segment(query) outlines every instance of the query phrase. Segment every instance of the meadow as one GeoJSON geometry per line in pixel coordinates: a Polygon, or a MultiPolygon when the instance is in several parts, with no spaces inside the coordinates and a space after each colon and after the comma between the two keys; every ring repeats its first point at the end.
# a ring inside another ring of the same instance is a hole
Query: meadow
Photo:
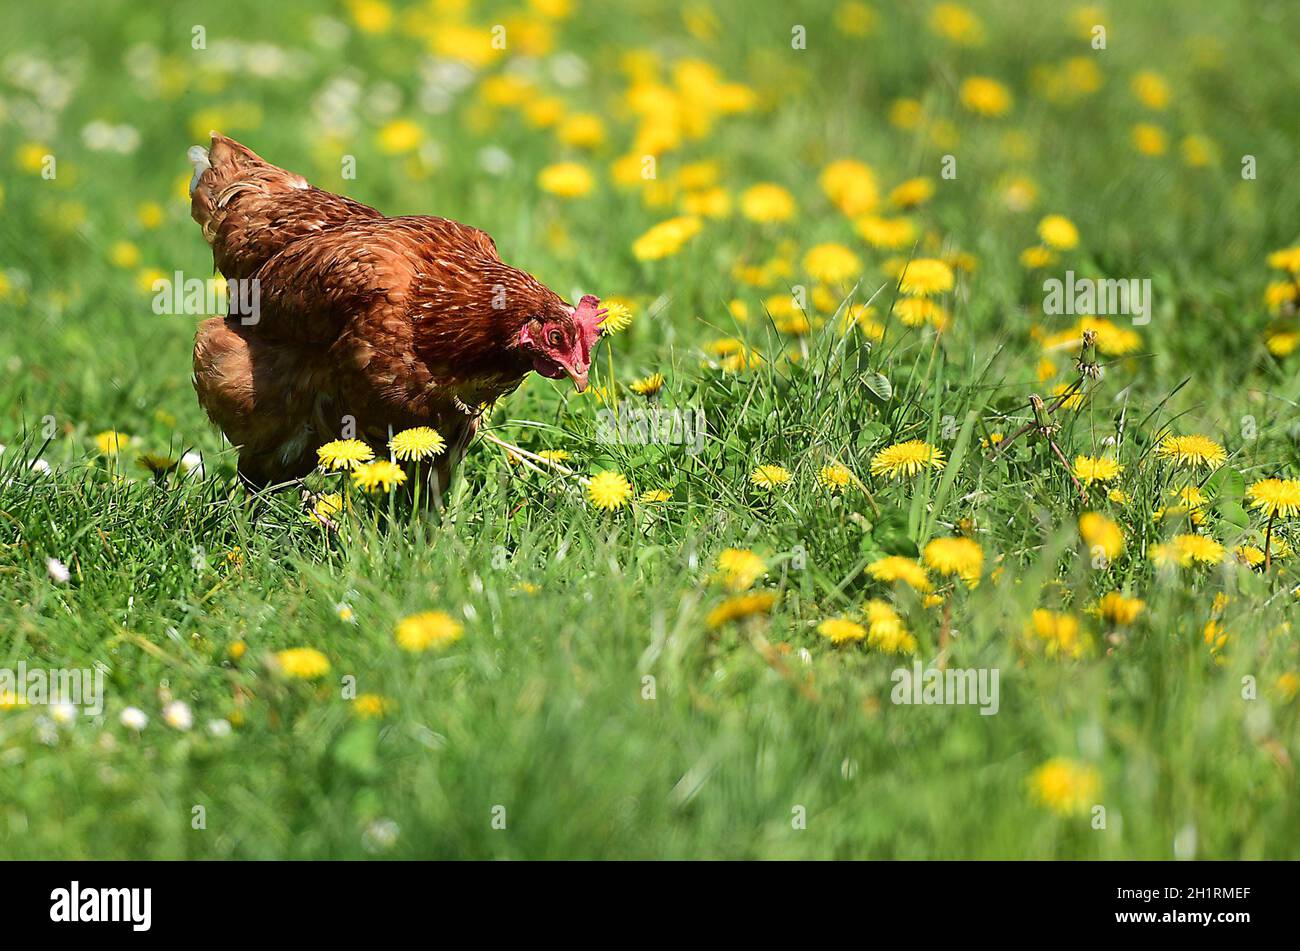
{"type": "Polygon", "coordinates": [[[103,711],[28,702],[0,689],[0,858],[1298,858],[1300,510],[1300,188],[1297,171],[1300,8],[1287,2],[1013,3],[553,0],[144,5],[111,0],[15,7],[0,52],[0,668],[103,669],[103,711]],[[503,255],[573,300],[592,292],[613,305],[587,392],[534,375],[489,413],[442,509],[323,466],[302,485],[257,495],[235,480],[235,452],[202,414],[189,379],[197,313],[158,313],[159,280],[214,278],[211,255],[189,213],[187,150],[217,129],[273,162],[388,213],[440,214],[487,230],[503,255]],[[923,669],[997,673],[997,705],[897,702],[898,673],[923,669]],[[1058,311],[1044,284],[1068,276],[1133,287],[1058,311]]]}

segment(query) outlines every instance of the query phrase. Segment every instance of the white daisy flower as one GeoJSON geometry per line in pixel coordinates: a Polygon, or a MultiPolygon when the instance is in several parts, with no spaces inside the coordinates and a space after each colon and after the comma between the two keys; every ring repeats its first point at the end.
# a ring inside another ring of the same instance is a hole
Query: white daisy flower
{"type": "Polygon", "coordinates": [[[70,579],[70,573],[68,568],[58,559],[50,556],[46,561],[47,572],[52,581],[57,584],[67,584],[70,579]]]}
{"type": "Polygon", "coordinates": [[[189,731],[193,725],[193,715],[191,709],[184,701],[174,700],[166,705],[163,710],[164,721],[173,728],[182,731],[189,731]]]}

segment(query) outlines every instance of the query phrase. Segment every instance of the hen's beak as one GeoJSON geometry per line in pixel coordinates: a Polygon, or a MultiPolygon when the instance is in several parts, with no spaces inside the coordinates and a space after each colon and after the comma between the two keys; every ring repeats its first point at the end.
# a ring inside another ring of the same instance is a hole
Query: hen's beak
{"type": "Polygon", "coordinates": [[[588,370],[579,371],[573,367],[565,366],[565,370],[574,382],[575,388],[578,393],[582,393],[587,389],[588,383],[588,370]]]}

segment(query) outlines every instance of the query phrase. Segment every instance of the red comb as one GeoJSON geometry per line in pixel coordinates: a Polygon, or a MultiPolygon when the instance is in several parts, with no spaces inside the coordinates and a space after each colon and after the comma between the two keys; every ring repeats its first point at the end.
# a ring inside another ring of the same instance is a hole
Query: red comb
{"type": "Polygon", "coordinates": [[[600,320],[607,312],[607,310],[599,309],[600,299],[593,295],[583,295],[574,313],[574,320],[581,326],[594,329],[599,326],[600,320]]]}

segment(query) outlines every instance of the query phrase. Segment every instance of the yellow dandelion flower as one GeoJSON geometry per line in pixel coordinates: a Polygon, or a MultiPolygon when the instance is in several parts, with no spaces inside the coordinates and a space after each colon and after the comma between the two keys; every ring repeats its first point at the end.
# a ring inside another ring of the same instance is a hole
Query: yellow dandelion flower
{"type": "Polygon", "coordinates": [[[725,188],[715,187],[700,191],[688,192],[683,195],[681,205],[683,211],[688,214],[717,219],[726,217],[732,213],[732,198],[725,188]]]}
{"type": "Polygon", "coordinates": [[[1104,482],[1113,481],[1123,472],[1124,466],[1109,457],[1091,457],[1079,454],[1074,461],[1073,472],[1076,478],[1085,485],[1090,485],[1097,482],[1104,482]]]}
{"type": "Polygon", "coordinates": [[[330,669],[330,663],[323,653],[313,648],[305,647],[297,647],[278,651],[273,655],[281,673],[285,676],[296,679],[313,680],[325,675],[330,669]]]}
{"type": "Polygon", "coordinates": [[[111,263],[117,267],[127,269],[134,269],[140,264],[141,254],[137,246],[129,241],[117,241],[110,246],[109,257],[111,263]]]}
{"type": "Polygon", "coordinates": [[[1252,507],[1260,511],[1271,519],[1278,517],[1285,519],[1300,515],[1300,480],[1270,478],[1255,482],[1247,488],[1246,493],[1252,507]]]}
{"type": "Polygon", "coordinates": [[[874,172],[862,162],[851,159],[839,159],[827,165],[819,176],[819,185],[830,201],[845,215],[852,216],[864,214],[873,210],[879,201],[877,184],[874,172]]]}
{"type": "Polygon", "coordinates": [[[779,317],[774,317],[774,325],[778,332],[794,336],[804,336],[811,332],[812,326],[810,319],[805,314],[798,312],[792,312],[779,317]]]}
{"type": "Polygon", "coordinates": [[[1194,168],[1204,168],[1217,164],[1219,151],[1214,141],[1206,135],[1196,134],[1191,134],[1184,137],[1180,143],[1180,150],[1184,163],[1188,166],[1194,168]]]}
{"type": "Polygon", "coordinates": [[[420,426],[401,431],[393,436],[389,441],[389,447],[396,459],[404,461],[424,460],[441,454],[446,448],[445,440],[436,430],[426,426],[420,426]]]}
{"type": "Polygon", "coordinates": [[[975,76],[964,80],[959,87],[959,98],[963,106],[969,111],[981,116],[994,118],[1003,116],[1010,111],[1013,103],[1013,97],[1005,85],[989,77],[975,76]]]}
{"type": "Polygon", "coordinates": [[[391,6],[381,0],[349,0],[347,6],[354,22],[361,31],[372,34],[379,34],[388,31],[392,24],[394,14],[391,6]]]}
{"type": "Polygon", "coordinates": [[[898,479],[914,477],[927,468],[942,469],[944,464],[944,455],[942,451],[921,440],[911,440],[884,448],[873,456],[870,466],[871,474],[891,479],[898,479]]]}
{"type": "Polygon", "coordinates": [[[169,276],[157,268],[145,268],[137,272],[135,280],[136,286],[143,292],[156,294],[165,286],[169,276]]]}
{"type": "Polygon", "coordinates": [[[604,301],[602,307],[608,311],[600,325],[601,333],[606,334],[613,334],[623,331],[631,324],[633,316],[632,311],[629,305],[620,300],[611,298],[604,301]]]}
{"type": "Polygon", "coordinates": [[[753,551],[746,549],[727,548],[718,555],[719,577],[725,586],[734,591],[742,591],[748,589],[760,578],[766,574],[767,567],[764,559],[753,551]]]}
{"type": "Polygon", "coordinates": [[[893,312],[905,326],[912,327],[922,326],[928,321],[936,326],[946,325],[948,317],[947,311],[940,305],[929,298],[918,297],[900,299],[895,303],[893,312]]]}
{"type": "Polygon", "coordinates": [[[941,575],[960,577],[972,589],[978,584],[984,558],[984,554],[978,543],[969,538],[958,536],[934,539],[927,543],[923,552],[923,557],[925,564],[941,575]]]}
{"type": "Polygon", "coordinates": [[[1162,521],[1167,517],[1173,517],[1186,516],[1194,526],[1199,526],[1205,522],[1205,515],[1198,507],[1185,505],[1174,505],[1158,508],[1153,514],[1153,520],[1162,521]]]}
{"type": "Polygon", "coordinates": [[[1264,295],[1264,302],[1271,312],[1277,313],[1285,306],[1295,302],[1300,292],[1295,282],[1288,280],[1270,282],[1267,286],[1264,295]]]}
{"type": "Polygon", "coordinates": [[[1225,547],[1211,537],[1198,534],[1180,534],[1175,536],[1166,544],[1159,544],[1151,547],[1149,554],[1153,561],[1160,565],[1176,565],[1187,568],[1197,562],[1204,564],[1216,564],[1222,562],[1225,554],[1225,547]]]}
{"type": "Polygon", "coordinates": [[[1263,550],[1254,545],[1242,545],[1234,548],[1233,553],[1240,563],[1252,568],[1259,568],[1263,566],[1266,560],[1263,550]]]}
{"type": "Polygon", "coordinates": [[[613,511],[626,506],[633,493],[632,487],[624,475],[618,472],[604,471],[592,477],[586,488],[587,497],[593,506],[604,511],[613,511]]]}
{"type": "Polygon", "coordinates": [[[32,142],[28,142],[19,147],[15,154],[19,165],[26,171],[33,173],[39,173],[44,169],[47,156],[52,155],[51,150],[42,144],[32,142]]]}
{"type": "Polygon", "coordinates": [[[1094,768],[1066,758],[1054,758],[1045,763],[1033,772],[1029,779],[1031,794],[1038,803],[1063,816],[1086,815],[1095,803],[1100,791],[1101,782],[1099,774],[1094,768]]]}
{"type": "Polygon", "coordinates": [[[776,595],[772,592],[764,591],[732,597],[722,602],[710,612],[706,619],[707,626],[712,630],[732,621],[757,614],[768,613],[776,602],[776,595]]]}
{"type": "Polygon", "coordinates": [[[867,634],[867,630],[863,625],[845,618],[827,618],[819,623],[817,629],[820,634],[830,639],[832,643],[837,644],[863,640],[867,634]]]}
{"type": "Polygon", "coordinates": [[[129,435],[113,430],[107,430],[94,436],[95,443],[101,454],[113,456],[117,454],[128,446],[131,438],[129,435]]]}
{"type": "Polygon", "coordinates": [[[1094,554],[1100,551],[1107,561],[1112,561],[1124,551],[1124,533],[1116,522],[1097,512],[1087,512],[1079,517],[1078,526],[1081,538],[1094,554]]]}
{"type": "Polygon", "coordinates": [[[803,258],[803,269],[815,279],[831,284],[836,284],[853,279],[861,273],[862,266],[860,258],[848,248],[841,244],[831,242],[817,245],[810,249],[803,258]]]}
{"type": "Polygon", "coordinates": [[[857,37],[864,37],[870,35],[877,23],[877,15],[874,9],[859,0],[847,0],[838,5],[835,11],[834,20],[836,27],[845,35],[857,37]]]}
{"type": "Polygon", "coordinates": [[[353,702],[352,713],[360,719],[374,719],[383,717],[391,705],[390,701],[378,694],[364,693],[356,696],[353,702]]]}
{"type": "Polygon", "coordinates": [[[917,560],[901,556],[886,556],[868,565],[866,570],[876,580],[887,582],[901,581],[918,592],[929,592],[932,586],[925,569],[917,560]]]}
{"type": "Polygon", "coordinates": [[[1290,356],[1300,345],[1300,331],[1277,330],[1269,332],[1265,339],[1266,346],[1270,353],[1280,358],[1290,356]]]}
{"type": "Polygon", "coordinates": [[[818,472],[817,477],[820,485],[833,494],[845,491],[852,482],[852,472],[846,467],[837,463],[832,463],[821,468],[818,472]]]}
{"type": "Polygon", "coordinates": [[[571,453],[565,450],[559,449],[548,449],[537,452],[538,456],[549,461],[562,463],[572,458],[571,453]]]}
{"type": "Polygon", "coordinates": [[[1090,330],[1097,335],[1097,349],[1109,356],[1120,356],[1124,353],[1132,353],[1141,346],[1141,337],[1136,330],[1127,330],[1099,317],[1083,317],[1070,331],[1071,348],[1079,345],[1073,342],[1083,339],[1084,331],[1090,330]]]}
{"type": "Polygon", "coordinates": [[[925,203],[932,197],[935,191],[935,185],[931,179],[923,177],[917,177],[902,182],[890,192],[889,199],[894,206],[901,209],[910,209],[925,203]]]}
{"type": "Polygon", "coordinates": [[[441,611],[425,611],[408,616],[399,621],[395,634],[396,641],[401,648],[412,653],[422,652],[432,649],[441,650],[458,641],[463,635],[463,626],[448,614],[441,611]]]}
{"type": "Polygon", "coordinates": [[[915,241],[917,230],[911,219],[905,217],[889,218],[873,215],[865,215],[854,220],[854,229],[864,241],[877,249],[894,250],[909,246],[915,241]]]}
{"type": "Polygon", "coordinates": [[[1275,689],[1283,703],[1291,703],[1300,692],[1300,675],[1294,672],[1289,671],[1280,675],[1275,682],[1275,689]]]}
{"type": "Polygon", "coordinates": [[[1204,627],[1202,634],[1204,642],[1210,649],[1211,655],[1218,655],[1226,645],[1229,639],[1229,633],[1225,626],[1218,619],[1210,619],[1204,627]]]}
{"type": "Polygon", "coordinates": [[[658,504],[666,502],[670,500],[672,496],[668,490],[660,489],[647,490],[639,496],[639,502],[646,504],[658,504]]]}
{"type": "Polygon", "coordinates": [[[1173,436],[1169,435],[1162,440],[1156,452],[1156,456],[1172,460],[1175,466],[1194,470],[1199,468],[1219,465],[1226,461],[1227,455],[1225,449],[1218,443],[1202,435],[1173,436]]]}
{"type": "Polygon", "coordinates": [[[344,506],[342,496],[337,493],[329,493],[316,496],[307,515],[311,520],[322,524],[328,521],[332,521],[335,515],[342,511],[344,506]]]}
{"type": "Polygon", "coordinates": [[[1083,655],[1086,641],[1081,637],[1078,619],[1071,614],[1043,609],[1036,609],[1031,615],[1030,632],[1044,643],[1049,656],[1065,656],[1077,659],[1083,655]]]}
{"type": "Polygon", "coordinates": [[[1268,266],[1275,269],[1282,270],[1295,274],[1300,274],[1300,244],[1271,252],[1267,257],[1268,266]]]}
{"type": "Polygon", "coordinates": [[[1079,238],[1078,230],[1071,220],[1062,215],[1053,214],[1045,217],[1039,222],[1038,233],[1043,242],[1051,248],[1059,250],[1069,250],[1078,246],[1079,238]]]}
{"type": "Polygon", "coordinates": [[[755,350],[742,350],[722,358],[717,365],[725,373],[739,373],[750,369],[754,369],[762,366],[764,362],[764,357],[755,350]]]}
{"type": "Polygon", "coordinates": [[[1019,259],[1021,266],[1031,270],[1043,269],[1054,265],[1058,259],[1058,255],[1050,249],[1039,246],[1032,246],[1021,252],[1019,259]]]}
{"type": "Polygon", "coordinates": [[[379,132],[379,146],[382,151],[388,154],[403,154],[415,151],[423,141],[423,133],[419,125],[408,119],[396,119],[386,124],[379,132]]]}
{"type": "Polygon", "coordinates": [[[930,14],[929,25],[932,31],[957,45],[966,46],[977,46],[983,42],[984,30],[982,23],[976,15],[964,6],[954,3],[940,3],[934,7],[930,14]]]}
{"type": "Polygon", "coordinates": [[[889,113],[889,122],[900,130],[911,131],[917,128],[921,123],[924,113],[922,104],[916,99],[908,97],[903,97],[893,101],[890,106],[889,113]]]}
{"type": "Polygon", "coordinates": [[[317,449],[317,456],[320,467],[329,471],[350,470],[374,458],[374,451],[362,441],[354,439],[330,441],[317,449]]]}
{"type": "Polygon", "coordinates": [[[901,292],[906,295],[918,297],[927,297],[945,293],[953,288],[954,275],[949,265],[939,259],[919,258],[907,263],[898,280],[901,292]]]}
{"type": "Polygon", "coordinates": [[[1168,82],[1158,73],[1148,70],[1143,70],[1136,74],[1131,83],[1132,90],[1136,98],[1146,107],[1153,110],[1164,110],[1168,104],[1170,96],[1170,88],[1168,82]]]}
{"type": "Polygon", "coordinates": [[[788,483],[792,477],[788,470],[778,465],[765,464],[757,467],[751,472],[750,481],[754,486],[771,490],[788,483]]]}
{"type": "Polygon", "coordinates": [[[562,162],[547,166],[540,171],[538,177],[538,185],[543,191],[561,197],[570,198],[583,197],[591,191],[594,181],[592,174],[585,166],[575,162],[562,162]]]}
{"type": "Polygon", "coordinates": [[[907,630],[901,618],[890,604],[882,600],[872,599],[866,603],[866,615],[868,623],[868,645],[886,653],[911,654],[916,653],[917,643],[915,639],[907,630]]]}
{"type": "Polygon", "coordinates": [[[1000,200],[1005,208],[1014,213],[1021,213],[1029,210],[1036,204],[1039,196],[1038,184],[1033,179],[1023,176],[1016,176],[1003,182],[1000,187],[1000,200]]]}
{"type": "Polygon", "coordinates": [[[784,187],[771,183],[760,183],[750,187],[743,192],[740,199],[741,213],[750,220],[761,223],[786,221],[793,217],[797,209],[793,196],[784,187]]]}
{"type": "Polygon", "coordinates": [[[1134,147],[1140,154],[1150,157],[1156,157],[1164,154],[1167,149],[1167,135],[1161,127],[1150,123],[1139,123],[1133,126],[1131,133],[1134,147]]]}
{"type": "Polygon", "coordinates": [[[387,492],[406,482],[406,474],[400,466],[388,460],[382,459],[356,466],[352,471],[352,483],[367,493],[378,491],[387,492]]]}
{"type": "Polygon", "coordinates": [[[1111,591],[1102,597],[1098,604],[1098,612],[1102,618],[1114,625],[1129,625],[1133,623],[1145,607],[1145,602],[1139,599],[1126,597],[1117,591],[1111,591]]]}
{"type": "Polygon", "coordinates": [[[153,230],[160,226],[164,219],[164,211],[161,205],[156,202],[144,202],[137,210],[137,219],[141,226],[148,230],[153,230]]]}
{"type": "Polygon", "coordinates": [[[633,243],[632,250],[635,257],[643,261],[659,260],[677,254],[685,243],[698,234],[702,227],[702,221],[696,216],[680,216],[659,223],[653,226],[633,243]]]}
{"type": "Polygon", "coordinates": [[[635,380],[629,385],[630,389],[639,395],[649,397],[657,395],[663,388],[665,380],[661,373],[655,373],[649,376],[635,380]]]}
{"type": "Polygon", "coordinates": [[[1065,397],[1060,401],[1060,405],[1063,410],[1070,411],[1078,409],[1083,405],[1084,397],[1082,388],[1068,383],[1056,384],[1052,389],[1052,396],[1058,398],[1065,397]]]}
{"type": "Polygon", "coordinates": [[[577,148],[591,149],[599,147],[605,140],[605,126],[598,116],[588,113],[579,113],[571,116],[561,122],[556,131],[557,138],[564,144],[577,148]]]}

